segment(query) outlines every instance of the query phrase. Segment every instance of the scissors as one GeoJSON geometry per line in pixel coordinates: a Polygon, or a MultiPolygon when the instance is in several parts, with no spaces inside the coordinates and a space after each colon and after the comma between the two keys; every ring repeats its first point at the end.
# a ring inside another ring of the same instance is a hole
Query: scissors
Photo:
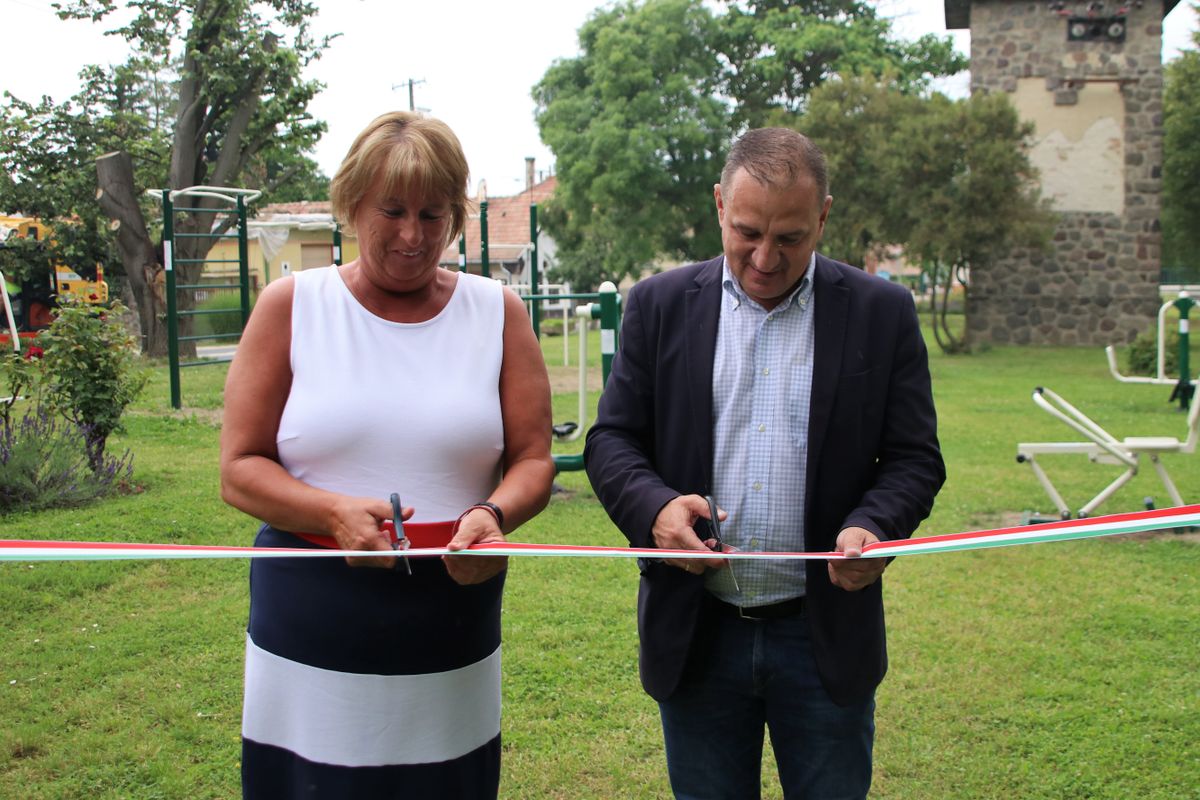
{"type": "MultiPolygon", "coordinates": [[[[708,522],[711,533],[711,538],[715,540],[714,545],[710,548],[715,552],[723,552],[723,545],[720,528],[720,523],[718,515],[718,508],[714,498],[710,495],[705,495],[705,499],[708,505],[710,516],[708,522]]],[[[731,563],[729,563],[730,576],[733,582],[735,590],[740,594],[740,589],[731,563]]]]}
{"type": "MultiPolygon", "coordinates": [[[[411,544],[405,533],[401,516],[401,503],[398,493],[391,493],[390,500],[393,512],[393,524],[397,539],[392,542],[392,550],[408,550],[411,544]]],[[[408,575],[412,575],[411,565],[406,557],[399,557],[392,569],[398,569],[401,560],[408,575]]]]}

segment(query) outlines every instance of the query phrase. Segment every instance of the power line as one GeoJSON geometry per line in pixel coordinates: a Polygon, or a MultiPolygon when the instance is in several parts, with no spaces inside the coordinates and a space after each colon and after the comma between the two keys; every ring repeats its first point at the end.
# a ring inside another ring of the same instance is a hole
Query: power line
{"type": "Polygon", "coordinates": [[[392,90],[405,86],[408,86],[409,106],[410,111],[415,111],[420,110],[425,111],[429,109],[418,109],[415,105],[414,90],[414,86],[418,84],[422,84],[426,82],[423,78],[419,80],[410,78],[408,80],[391,86],[392,90]]]}

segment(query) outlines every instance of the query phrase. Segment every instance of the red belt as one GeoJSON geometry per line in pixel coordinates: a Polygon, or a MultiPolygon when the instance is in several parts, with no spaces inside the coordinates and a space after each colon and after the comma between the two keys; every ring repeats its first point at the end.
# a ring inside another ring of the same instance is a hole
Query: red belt
{"type": "MultiPolygon", "coordinates": [[[[446,546],[452,539],[456,521],[417,523],[404,523],[403,528],[412,548],[429,548],[446,546]]],[[[294,535],[320,547],[331,549],[341,549],[334,537],[326,535],[300,532],[293,532],[294,535]]],[[[389,542],[394,544],[398,541],[392,520],[386,520],[380,526],[380,530],[388,536],[389,542]]]]}

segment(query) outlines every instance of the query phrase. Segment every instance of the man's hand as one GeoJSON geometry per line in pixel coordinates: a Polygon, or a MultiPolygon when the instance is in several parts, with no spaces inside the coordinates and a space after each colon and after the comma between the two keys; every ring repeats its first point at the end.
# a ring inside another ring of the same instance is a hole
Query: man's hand
{"type": "MultiPolygon", "coordinates": [[[[708,520],[710,514],[707,501],[701,495],[679,495],[662,508],[656,518],[652,528],[655,545],[661,549],[698,550],[710,550],[715,543],[715,539],[709,538],[702,539],[693,526],[701,519],[708,520]]],[[[723,560],[679,559],[664,559],[666,563],[693,574],[702,575],[705,569],[720,569],[729,563],[723,560]]],[[[727,518],[726,512],[718,509],[718,516],[721,521],[727,518]]]]}
{"type": "Polygon", "coordinates": [[[836,539],[835,552],[843,552],[848,558],[844,560],[831,560],[827,562],[830,580],[836,586],[848,591],[858,591],[875,582],[882,574],[887,565],[887,559],[883,558],[860,559],[863,547],[870,543],[880,541],[872,532],[860,527],[849,527],[841,531],[836,539]]]}

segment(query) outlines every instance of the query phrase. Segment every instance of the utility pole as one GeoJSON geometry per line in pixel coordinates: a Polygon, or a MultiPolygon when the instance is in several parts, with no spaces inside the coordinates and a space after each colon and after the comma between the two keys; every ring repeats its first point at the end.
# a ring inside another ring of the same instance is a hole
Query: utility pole
{"type": "Polygon", "coordinates": [[[409,109],[414,112],[418,110],[415,105],[414,90],[414,86],[418,84],[422,84],[426,82],[424,79],[418,80],[411,78],[398,84],[393,84],[390,89],[394,90],[404,86],[408,86],[409,105],[409,109]]]}

